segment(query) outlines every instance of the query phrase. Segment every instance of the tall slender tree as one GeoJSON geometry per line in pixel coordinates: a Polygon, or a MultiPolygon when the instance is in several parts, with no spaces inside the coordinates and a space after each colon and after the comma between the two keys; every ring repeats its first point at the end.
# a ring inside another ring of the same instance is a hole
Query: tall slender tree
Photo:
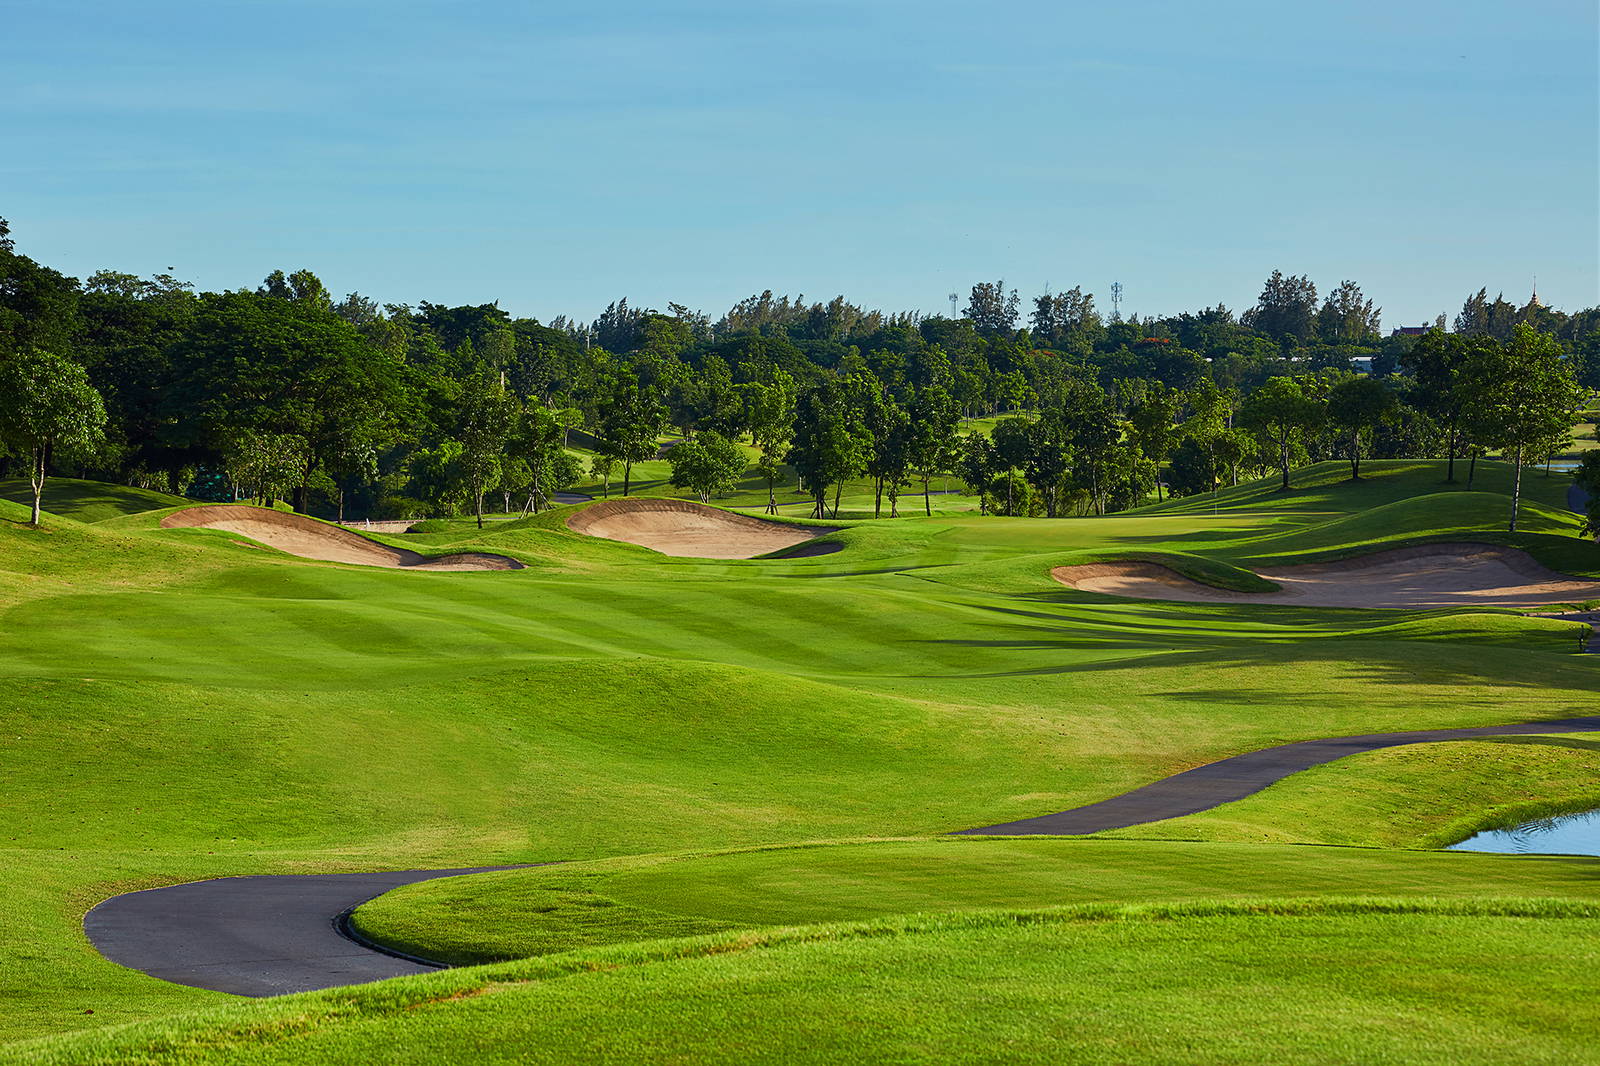
{"type": "Polygon", "coordinates": [[[106,416],[102,399],[90,384],[85,370],[72,360],[53,352],[32,348],[8,354],[0,353],[0,443],[14,450],[27,461],[32,492],[31,525],[37,529],[41,523],[41,501],[50,462],[59,455],[86,451],[102,439],[106,416]]]}

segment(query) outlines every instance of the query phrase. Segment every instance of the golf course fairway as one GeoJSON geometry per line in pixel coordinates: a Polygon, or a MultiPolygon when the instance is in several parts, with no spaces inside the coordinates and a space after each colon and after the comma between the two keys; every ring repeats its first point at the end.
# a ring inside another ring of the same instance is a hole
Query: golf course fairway
{"type": "Polygon", "coordinates": [[[1300,469],[1291,493],[1258,483],[1097,519],[1002,519],[964,513],[836,524],[829,554],[750,559],[677,556],[572,528],[582,505],[488,525],[430,521],[420,533],[360,539],[420,558],[498,556],[518,567],[459,573],[301,557],[236,529],[183,525],[187,501],[85,482],[62,484],[39,531],[18,504],[0,501],[0,652],[6,797],[1,805],[0,1062],[624,1061],[1190,1061],[1583,1062],[1599,1039],[1600,860],[1433,851],[1497,820],[1595,804],[1600,737],[1572,731],[1389,747],[1312,767],[1220,808],[1076,839],[947,836],[1097,803],[1230,756],[1318,738],[1553,722],[1592,715],[1600,658],[1578,651],[1586,624],[1517,612],[1582,603],[1376,609],[1251,601],[1297,567],[1442,544],[1517,555],[1584,588],[1600,581],[1600,546],[1579,537],[1559,480],[1525,476],[1519,533],[1503,533],[1511,472],[1483,462],[1471,493],[1443,484],[1443,463],[1395,460],[1300,469]],[[461,968],[257,1001],[161,980],[106,960],[84,934],[84,915],[113,895],[207,878],[538,865],[407,885],[357,909],[360,935],[461,968]],[[1132,562],[1241,595],[1190,602],[1123,597],[1065,586],[1052,571],[1132,562]]]}

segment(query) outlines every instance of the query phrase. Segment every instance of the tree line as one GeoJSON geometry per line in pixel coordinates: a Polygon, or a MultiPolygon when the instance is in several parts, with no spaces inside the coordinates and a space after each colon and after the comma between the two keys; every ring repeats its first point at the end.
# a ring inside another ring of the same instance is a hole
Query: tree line
{"type": "Polygon", "coordinates": [[[1213,491],[1221,483],[1275,469],[1287,488],[1294,465],[1342,456],[1358,478],[1363,458],[1447,455],[1452,463],[1500,448],[1519,463],[1553,454],[1581,387],[1600,386],[1600,308],[1572,314],[1471,294],[1454,320],[1415,334],[1379,335],[1380,310],[1349,280],[1320,299],[1310,279],[1273,272],[1255,305],[1238,315],[1222,306],[1160,318],[1105,316],[1081,287],[1024,301],[1002,281],[974,284],[959,317],[870,311],[839,297],[823,303],[762,292],[715,318],[672,303],[663,312],[616,300],[593,322],[515,318],[495,305],[381,304],[356,292],[337,300],[311,271],[273,272],[255,289],[203,293],[168,275],[143,278],[106,269],[80,282],[20,254],[0,219],[0,462],[40,485],[52,470],[211,499],[255,498],[341,519],[482,513],[488,500],[537,511],[580,482],[631,492],[635,465],[665,454],[675,484],[709,501],[755,473],[775,513],[778,487],[793,477],[819,517],[837,513],[844,485],[866,478],[879,514],[898,515],[905,493],[919,489],[927,512],[935,476],[957,475],[987,513],[1058,515],[1121,511],[1155,496],[1213,491]],[[570,445],[592,454],[581,465],[570,445]]]}

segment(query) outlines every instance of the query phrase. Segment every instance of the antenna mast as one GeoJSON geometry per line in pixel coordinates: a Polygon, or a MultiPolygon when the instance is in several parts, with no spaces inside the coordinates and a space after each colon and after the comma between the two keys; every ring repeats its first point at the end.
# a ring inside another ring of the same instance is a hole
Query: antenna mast
{"type": "Polygon", "coordinates": [[[955,292],[950,292],[948,296],[951,308],[951,318],[954,319],[958,318],[957,312],[959,297],[959,293],[955,292]]]}
{"type": "Polygon", "coordinates": [[[1122,300],[1123,290],[1123,285],[1118,281],[1114,281],[1110,288],[1111,297],[1113,309],[1113,321],[1121,321],[1120,306],[1122,300]]]}

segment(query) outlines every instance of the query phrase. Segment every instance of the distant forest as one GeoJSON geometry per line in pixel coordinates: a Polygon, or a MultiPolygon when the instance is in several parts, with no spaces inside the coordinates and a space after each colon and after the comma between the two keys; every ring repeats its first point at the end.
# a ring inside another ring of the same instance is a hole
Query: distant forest
{"type": "Polygon", "coordinates": [[[0,219],[0,473],[96,477],[210,499],[275,499],[323,516],[412,517],[474,513],[492,491],[541,509],[561,490],[602,479],[627,492],[634,464],[666,456],[674,483],[711,501],[742,478],[803,487],[819,516],[836,511],[842,485],[866,479],[885,514],[898,513],[901,496],[937,474],[956,475],[991,513],[1057,515],[1120,511],[1165,494],[1197,494],[1246,476],[1289,472],[1304,461],[1374,457],[1475,457],[1492,448],[1530,463],[1562,449],[1583,389],[1600,388],[1600,308],[1566,313],[1477,291],[1427,329],[1380,334],[1380,308],[1351,280],[1322,294],[1309,278],[1273,271],[1254,306],[1237,313],[1221,305],[1165,317],[1111,316],[1082,288],[1024,298],[1002,281],[974,283],[959,317],[869,310],[839,296],[825,302],[761,292],[715,317],[672,302],[661,310],[616,300],[594,321],[516,319],[496,305],[381,304],[356,292],[337,300],[311,270],[273,271],[257,289],[202,293],[177,278],[101,271],[80,282],[20,253],[0,219]]]}

